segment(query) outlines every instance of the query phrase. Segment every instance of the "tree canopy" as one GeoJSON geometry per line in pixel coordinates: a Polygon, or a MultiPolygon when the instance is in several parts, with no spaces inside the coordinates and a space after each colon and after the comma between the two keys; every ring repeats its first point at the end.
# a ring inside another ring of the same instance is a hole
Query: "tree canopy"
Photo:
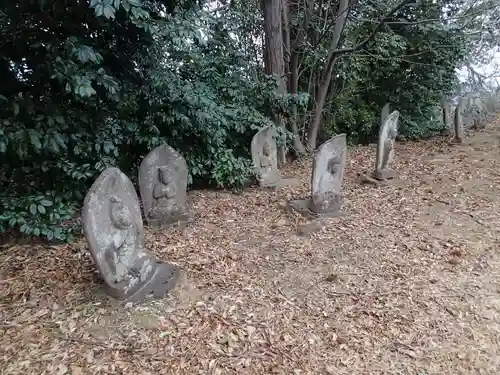
{"type": "Polygon", "coordinates": [[[339,0],[185,1],[131,0],[11,0],[0,5],[0,111],[0,232],[12,229],[51,240],[70,240],[79,224],[73,220],[91,183],[106,166],[117,166],[134,179],[141,159],[155,146],[166,142],[187,157],[191,186],[242,187],[252,178],[249,148],[251,138],[262,125],[277,124],[281,143],[297,156],[315,148],[321,141],[336,133],[346,132],[351,142],[372,142],[378,130],[380,109],[387,103],[402,112],[403,135],[412,139],[431,135],[441,130],[430,114],[433,108],[457,90],[456,69],[487,55],[496,44],[493,32],[498,32],[498,6],[494,2],[406,1],[379,2],[339,0]]]}

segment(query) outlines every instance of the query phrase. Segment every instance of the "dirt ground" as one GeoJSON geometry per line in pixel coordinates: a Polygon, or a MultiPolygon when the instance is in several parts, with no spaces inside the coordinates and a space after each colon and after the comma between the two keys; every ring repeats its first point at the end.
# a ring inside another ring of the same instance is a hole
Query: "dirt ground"
{"type": "Polygon", "coordinates": [[[423,142],[397,144],[395,166],[399,176],[385,186],[361,185],[356,173],[373,168],[375,153],[374,147],[350,148],[345,181],[345,217],[328,219],[323,229],[301,237],[296,233],[304,219],[286,212],[284,201],[308,195],[311,160],[291,166],[285,173],[301,178],[301,185],[276,191],[250,189],[239,195],[226,192],[194,191],[188,199],[197,220],[182,232],[147,233],[147,246],[160,258],[181,266],[184,276],[173,293],[165,299],[125,308],[99,293],[97,275],[84,241],[64,246],[13,246],[0,250],[0,374],[141,374],[294,374],[410,374],[419,375],[500,374],[500,252],[498,248],[500,169],[500,120],[468,138],[463,145],[449,145],[446,137],[423,142]]]}

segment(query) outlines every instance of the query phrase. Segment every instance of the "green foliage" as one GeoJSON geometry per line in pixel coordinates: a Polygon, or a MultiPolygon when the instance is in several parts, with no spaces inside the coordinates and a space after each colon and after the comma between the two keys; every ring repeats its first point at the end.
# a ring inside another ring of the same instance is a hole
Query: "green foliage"
{"type": "MultiPolygon", "coordinates": [[[[305,128],[313,105],[322,65],[327,57],[332,29],[323,27],[334,23],[334,7],[325,13],[327,22],[313,22],[307,31],[308,36],[300,50],[299,88],[292,94],[277,96],[278,78],[263,74],[261,44],[256,42],[262,35],[262,19],[258,2],[235,1],[218,3],[218,8],[204,11],[199,0],[32,0],[14,0],[0,4],[0,72],[0,158],[3,162],[0,166],[0,232],[13,229],[28,235],[66,241],[79,231],[74,220],[87,190],[98,174],[108,166],[117,166],[135,181],[141,158],[156,146],[166,142],[184,155],[189,166],[190,186],[244,187],[251,178],[250,141],[259,128],[272,124],[272,116],[278,114],[289,124],[294,122],[300,130],[305,128]]],[[[386,25],[363,50],[340,59],[335,66],[328,103],[323,112],[327,122],[326,133],[346,132],[351,142],[369,142],[377,135],[380,110],[387,101],[401,113],[403,135],[408,138],[424,137],[439,131],[439,123],[432,119],[432,109],[456,84],[455,69],[469,51],[462,30],[446,22],[414,22],[423,19],[440,19],[444,3],[424,1],[402,9],[394,18],[403,22],[386,25]]],[[[374,22],[349,21],[342,39],[346,46],[357,44],[373,31],[374,22]]],[[[352,7],[352,19],[380,19],[380,5],[362,0],[352,7]]],[[[290,142],[293,133],[278,127],[278,144],[290,142]]],[[[299,25],[305,16],[302,9],[292,21],[299,25]]]]}
{"type": "Polygon", "coordinates": [[[195,2],[182,1],[92,0],[87,6],[76,0],[66,2],[14,0],[0,7],[0,70],[5,83],[0,88],[0,159],[9,161],[0,165],[0,200],[3,210],[0,220],[0,230],[17,229],[24,234],[59,240],[70,240],[77,227],[64,225],[77,211],[89,186],[100,172],[108,166],[118,166],[134,180],[142,157],[157,145],[166,142],[180,151],[187,159],[192,183],[222,187],[242,187],[250,176],[249,149],[251,138],[258,128],[272,123],[267,115],[274,100],[275,81],[260,74],[257,60],[239,51],[239,43],[229,35],[237,30],[241,12],[227,10],[225,16],[235,22],[225,22],[195,7],[195,2]]]}
{"type": "Polygon", "coordinates": [[[150,105],[149,109],[153,115],[149,118],[166,140],[186,156],[190,170],[191,180],[198,185],[240,186],[248,176],[247,163],[243,163],[243,159],[248,159],[251,139],[258,129],[271,123],[269,118],[265,116],[266,109],[274,99],[275,82],[271,79],[256,80],[242,73],[252,69],[245,56],[236,50],[235,42],[229,35],[232,25],[219,22],[203,11],[185,13],[182,18],[168,18],[168,26],[163,29],[161,35],[163,48],[157,50],[158,57],[168,55],[164,57],[161,65],[156,65],[148,71],[151,84],[144,93],[150,105]]]}
{"type": "MultiPolygon", "coordinates": [[[[390,102],[392,110],[396,109],[401,112],[400,123],[400,133],[402,137],[413,139],[429,137],[440,132],[442,125],[432,119],[432,109],[451,93],[458,82],[455,71],[466,55],[465,37],[459,29],[440,23],[433,22],[413,23],[398,23],[387,26],[363,52],[345,58],[340,67],[340,76],[337,83],[342,89],[336,99],[334,107],[336,115],[335,128],[330,127],[330,132],[345,132],[355,141],[365,143],[373,141],[378,133],[380,112],[385,103],[390,102]]],[[[439,19],[442,13],[437,4],[431,5],[423,2],[418,10],[422,19],[432,18],[439,19]]],[[[364,35],[372,28],[373,24],[369,24],[352,31],[351,37],[356,38],[356,33],[364,35]]],[[[397,17],[401,20],[414,21],[416,9],[410,14],[404,12],[397,17]]]]}
{"type": "Polygon", "coordinates": [[[220,152],[212,168],[212,179],[218,187],[223,187],[229,184],[231,186],[235,188],[241,188],[247,185],[251,176],[252,167],[250,160],[240,157],[235,157],[231,149],[226,149],[220,152]]]}
{"type": "Polygon", "coordinates": [[[76,210],[74,204],[69,204],[60,195],[56,195],[54,191],[45,194],[24,196],[25,197],[1,197],[0,204],[2,211],[0,218],[0,232],[6,231],[9,228],[17,228],[23,234],[29,236],[42,237],[50,241],[72,241],[74,234],[79,232],[79,227],[72,222],[73,217],[76,210]]]}
{"type": "Polygon", "coordinates": [[[310,97],[309,93],[303,92],[295,93],[288,94],[281,96],[276,96],[272,104],[274,108],[283,115],[289,117],[293,116],[292,109],[298,109],[298,110],[307,108],[307,107],[310,102],[310,97]]]}

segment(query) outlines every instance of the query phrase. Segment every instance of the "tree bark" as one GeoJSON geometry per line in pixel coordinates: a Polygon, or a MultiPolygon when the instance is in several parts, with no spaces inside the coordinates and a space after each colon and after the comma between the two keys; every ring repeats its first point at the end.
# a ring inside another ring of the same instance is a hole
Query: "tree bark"
{"type": "Polygon", "coordinates": [[[368,36],[363,41],[352,47],[339,49],[339,44],[347,18],[349,4],[349,0],[340,0],[339,7],[337,14],[332,38],[326,65],[322,72],[308,131],[308,136],[307,149],[312,150],[316,149],[317,136],[321,120],[321,116],[330,84],[332,76],[333,69],[336,62],[340,57],[348,53],[352,53],[361,49],[371,41],[389,19],[398,11],[407,4],[416,0],[403,0],[392,8],[385,16],[381,18],[376,26],[368,36]]]}
{"type": "MultiPolygon", "coordinates": [[[[307,36],[307,31],[309,27],[311,16],[310,12],[312,8],[313,0],[304,0],[305,12],[302,25],[295,25],[291,20],[296,18],[298,14],[298,2],[293,2],[291,6],[288,2],[289,0],[285,0],[287,5],[287,15],[286,26],[289,31],[288,35],[290,36],[290,54],[288,77],[288,92],[292,94],[297,94],[299,85],[299,74],[300,54],[307,36]],[[294,38],[292,41],[292,34],[294,38]]],[[[297,124],[298,114],[297,105],[293,104],[291,110],[292,118],[290,124],[290,129],[294,134],[293,144],[295,151],[298,155],[306,154],[306,149],[302,141],[297,124]]]]}
{"type": "MultiPolygon", "coordinates": [[[[288,78],[287,81],[287,85],[288,93],[292,94],[296,94],[298,89],[298,54],[295,49],[292,49],[291,38],[290,9],[288,0],[283,0],[282,7],[282,26],[285,50],[284,52],[285,68],[286,66],[285,72],[288,78]]],[[[297,106],[293,103],[291,106],[291,116],[289,124],[289,130],[294,134],[293,141],[293,148],[298,157],[306,152],[306,150],[301,140],[297,124],[297,106]]]]}
{"type": "Polygon", "coordinates": [[[311,120],[308,131],[307,148],[311,151],[316,148],[317,137],[321,120],[321,116],[330,84],[334,65],[338,57],[339,56],[335,53],[338,49],[338,45],[347,19],[349,0],[340,0],[339,8],[337,14],[335,25],[326,65],[322,72],[317,94],[315,98],[315,102],[311,120]]]}
{"type": "MultiPolygon", "coordinates": [[[[262,0],[261,4],[264,17],[264,30],[265,38],[264,49],[265,73],[275,75],[279,78],[279,83],[277,91],[277,95],[286,95],[286,87],[284,67],[283,37],[281,20],[282,14],[282,0],[262,0]]],[[[286,150],[284,146],[280,146],[278,150],[278,161],[282,166],[286,161],[286,150]]],[[[281,114],[275,112],[273,117],[277,127],[285,128],[285,123],[281,114]]]]}

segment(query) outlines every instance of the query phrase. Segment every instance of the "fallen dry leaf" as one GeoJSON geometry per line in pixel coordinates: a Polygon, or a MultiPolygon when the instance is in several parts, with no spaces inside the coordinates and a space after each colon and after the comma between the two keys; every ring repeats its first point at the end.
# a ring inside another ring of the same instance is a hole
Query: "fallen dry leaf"
{"type": "Polygon", "coordinates": [[[298,237],[298,231],[307,221],[286,211],[286,200],[302,198],[309,194],[311,160],[302,160],[286,167],[283,173],[300,178],[301,185],[277,190],[251,188],[238,195],[221,191],[190,191],[188,204],[197,218],[182,230],[146,234],[146,245],[157,257],[179,265],[184,273],[173,293],[164,299],[124,307],[100,293],[97,274],[84,241],[62,246],[12,245],[0,253],[0,333],[2,341],[0,373],[7,375],[84,374],[309,374],[498,374],[500,366],[500,294],[500,257],[498,244],[500,180],[500,125],[499,120],[456,145],[450,145],[447,138],[395,145],[397,179],[378,185],[360,183],[360,174],[373,168],[375,153],[374,147],[350,147],[345,178],[345,216],[323,220],[321,229],[298,237]]]}

